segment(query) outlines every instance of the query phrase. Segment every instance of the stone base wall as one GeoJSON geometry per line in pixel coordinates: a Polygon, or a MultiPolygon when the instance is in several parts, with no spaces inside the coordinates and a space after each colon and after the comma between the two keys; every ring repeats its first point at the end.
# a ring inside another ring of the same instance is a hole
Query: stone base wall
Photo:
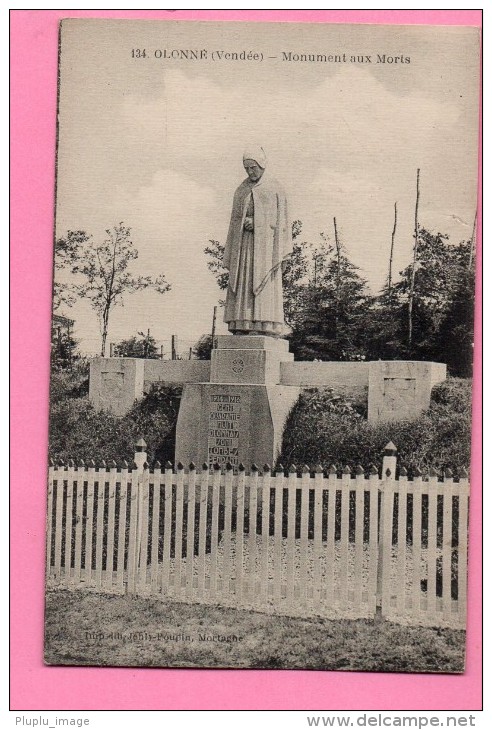
{"type": "Polygon", "coordinates": [[[369,381],[369,362],[310,362],[282,362],[280,366],[282,384],[303,387],[331,387],[336,388],[350,386],[367,386],[369,381]]]}
{"type": "Polygon", "coordinates": [[[122,417],[155,381],[175,385],[218,383],[245,385],[252,384],[290,387],[298,390],[308,387],[330,387],[341,390],[352,387],[368,387],[368,419],[371,423],[415,418],[429,406],[432,386],[446,379],[446,366],[440,363],[407,361],[341,362],[293,362],[286,341],[263,337],[223,336],[212,354],[212,361],[168,361],[125,358],[96,358],[91,361],[90,378],[90,399],[95,408],[108,410],[122,417]]]}
{"type": "Polygon", "coordinates": [[[210,378],[210,361],[204,360],[163,360],[153,359],[144,361],[144,379],[145,383],[150,385],[154,382],[162,382],[172,384],[179,384],[191,382],[207,382],[210,378]]]}
{"type": "Polygon", "coordinates": [[[432,362],[404,361],[378,361],[370,363],[369,374],[368,409],[368,421],[373,422],[383,422],[414,419],[429,407],[432,387],[446,379],[446,365],[432,362]]]}

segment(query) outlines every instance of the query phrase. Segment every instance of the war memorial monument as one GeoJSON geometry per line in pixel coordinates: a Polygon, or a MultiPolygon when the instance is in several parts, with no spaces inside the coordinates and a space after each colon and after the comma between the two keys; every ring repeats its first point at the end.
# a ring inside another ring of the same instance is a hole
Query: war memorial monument
{"type": "Polygon", "coordinates": [[[267,157],[262,147],[252,146],[244,151],[243,163],[247,176],[234,193],[231,219],[224,254],[224,267],[230,272],[224,315],[230,334],[215,337],[210,360],[167,361],[132,358],[96,358],[90,364],[90,399],[94,406],[121,416],[157,382],[184,385],[176,430],[175,462],[230,465],[273,464],[280,452],[283,432],[287,416],[303,388],[362,386],[368,388],[368,421],[377,422],[415,418],[429,406],[432,387],[446,378],[446,366],[440,363],[415,361],[295,362],[289,348],[284,319],[282,288],[282,267],[292,250],[291,230],[285,193],[267,169],[267,157]]]}

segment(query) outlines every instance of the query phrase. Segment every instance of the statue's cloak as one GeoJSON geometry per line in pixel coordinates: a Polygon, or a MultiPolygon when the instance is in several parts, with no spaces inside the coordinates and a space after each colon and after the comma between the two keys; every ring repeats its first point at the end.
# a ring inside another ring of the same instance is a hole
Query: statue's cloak
{"type": "Polygon", "coordinates": [[[292,252],[292,238],[288,218],[285,193],[277,181],[265,172],[257,183],[252,183],[249,178],[242,182],[234,194],[232,213],[224,254],[223,263],[224,267],[229,270],[229,287],[236,294],[239,277],[239,265],[244,223],[250,192],[253,196],[254,206],[254,249],[253,272],[253,293],[255,297],[263,289],[273,270],[281,266],[282,260],[292,252]]]}

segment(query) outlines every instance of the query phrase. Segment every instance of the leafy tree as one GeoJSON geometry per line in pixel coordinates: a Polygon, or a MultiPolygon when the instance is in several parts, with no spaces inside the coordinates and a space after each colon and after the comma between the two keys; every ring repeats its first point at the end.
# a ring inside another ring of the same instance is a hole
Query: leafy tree
{"type": "Polygon", "coordinates": [[[146,335],[142,332],[138,332],[137,335],[115,344],[113,352],[116,357],[126,357],[152,359],[158,359],[160,357],[155,339],[151,336],[149,331],[146,335]]]}
{"type": "MultiPolygon", "coordinates": [[[[455,258],[452,247],[448,243],[448,236],[439,232],[435,234],[422,227],[419,231],[419,244],[416,256],[415,293],[419,300],[432,309],[438,310],[442,305],[442,292],[448,290],[456,276],[455,265],[455,258]]],[[[410,264],[400,273],[401,279],[394,287],[397,292],[407,294],[410,288],[411,268],[410,264]]]]}
{"type": "Polygon", "coordinates": [[[53,327],[51,341],[51,366],[53,371],[58,371],[70,369],[73,365],[80,357],[77,351],[78,341],[72,336],[70,332],[63,328],[59,327],[53,327]]]}
{"type": "Polygon", "coordinates": [[[68,398],[80,398],[89,395],[90,361],[80,356],[73,364],[71,369],[57,370],[52,370],[50,381],[50,403],[53,405],[68,398]]]}
{"type": "Polygon", "coordinates": [[[84,246],[89,242],[90,238],[85,232],[78,230],[76,231],[68,231],[66,236],[56,239],[54,249],[54,270],[53,293],[53,311],[55,312],[64,304],[70,307],[75,303],[76,299],[70,284],[65,281],[60,281],[59,273],[67,270],[71,270],[76,263],[79,255],[84,246]]]}
{"type": "Polygon", "coordinates": [[[205,247],[204,252],[209,258],[207,265],[208,268],[215,277],[220,290],[224,290],[228,288],[229,274],[228,270],[224,268],[222,263],[223,261],[225,246],[218,241],[210,239],[209,241],[209,245],[205,247]]]}
{"type": "Polygon", "coordinates": [[[400,274],[400,280],[393,286],[391,294],[379,298],[379,306],[383,308],[387,320],[392,319],[398,347],[394,348],[393,356],[407,357],[413,359],[435,359],[447,362],[453,359],[452,348],[464,346],[468,353],[467,360],[471,361],[471,344],[473,333],[473,260],[470,256],[471,241],[463,241],[457,246],[449,243],[447,235],[420,228],[419,233],[419,246],[417,250],[413,296],[413,334],[411,346],[406,346],[407,297],[411,287],[412,265],[407,266],[400,274]]]}
{"type": "Polygon", "coordinates": [[[474,309],[475,299],[474,295],[475,281],[473,272],[469,270],[464,270],[462,279],[456,287],[445,309],[436,339],[433,359],[444,361],[448,366],[450,375],[462,377],[472,377],[474,317],[474,309]]]}
{"type": "Polygon", "coordinates": [[[148,276],[137,276],[131,273],[128,268],[131,262],[138,258],[138,253],[131,239],[131,230],[121,222],[111,229],[106,230],[107,237],[102,243],[94,241],[93,237],[83,232],[68,232],[65,240],[78,241],[77,251],[68,262],[71,273],[76,275],[76,282],[71,284],[70,291],[78,297],[88,299],[99,319],[101,331],[101,355],[105,357],[106,343],[110,313],[115,306],[122,305],[124,296],[148,288],[153,288],[160,293],[168,292],[170,288],[163,273],[155,278],[148,276]]]}
{"type": "MultiPolygon", "coordinates": [[[[463,241],[458,245],[450,244],[447,235],[419,227],[419,244],[415,252],[415,267],[413,261],[401,272],[398,281],[388,281],[380,295],[368,297],[364,280],[349,259],[346,250],[336,234],[334,242],[322,233],[319,244],[298,240],[302,230],[302,223],[296,220],[293,224],[294,252],[284,261],[283,278],[285,320],[292,330],[290,337],[291,349],[298,359],[348,360],[369,359],[400,359],[435,360],[447,363],[451,374],[467,376],[471,373],[473,337],[474,281],[474,241],[463,241]],[[409,345],[408,328],[408,305],[412,290],[412,339],[409,345]]],[[[223,247],[218,241],[212,241],[206,252],[210,259],[208,264],[222,290],[227,287],[227,273],[222,266],[223,247]]]]}
{"type": "Polygon", "coordinates": [[[195,345],[193,349],[195,355],[197,359],[202,360],[210,360],[211,356],[212,346],[212,334],[206,334],[201,336],[197,343],[195,345]]]}
{"type": "Polygon", "coordinates": [[[302,231],[302,222],[299,220],[295,220],[292,225],[293,250],[291,254],[284,260],[282,268],[282,280],[284,299],[284,313],[286,323],[290,326],[294,325],[296,314],[299,310],[301,303],[300,295],[302,290],[302,283],[308,274],[309,265],[305,253],[305,249],[309,244],[297,241],[302,231]]]}
{"type": "Polygon", "coordinates": [[[317,359],[328,360],[356,360],[365,358],[365,327],[364,322],[369,303],[365,282],[358,273],[358,269],[350,262],[342,243],[333,244],[327,236],[322,234],[319,246],[302,245],[296,255],[298,259],[296,264],[297,270],[290,302],[291,348],[297,358],[307,360],[317,359]]]}
{"type": "Polygon", "coordinates": [[[381,360],[404,359],[408,358],[407,331],[407,305],[392,288],[389,292],[386,288],[379,296],[372,297],[366,313],[364,326],[365,336],[365,346],[366,358],[370,360],[383,359],[381,360]]]}

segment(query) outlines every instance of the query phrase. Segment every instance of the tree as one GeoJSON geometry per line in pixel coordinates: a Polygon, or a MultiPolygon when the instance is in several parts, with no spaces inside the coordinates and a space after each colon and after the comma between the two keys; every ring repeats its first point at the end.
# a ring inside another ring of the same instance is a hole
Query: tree
{"type": "Polygon", "coordinates": [[[416,196],[414,222],[414,235],[413,258],[412,264],[410,268],[408,295],[408,345],[411,349],[413,334],[413,306],[414,300],[415,278],[416,266],[419,244],[419,228],[418,213],[420,194],[420,169],[417,169],[416,184],[416,196]]]}
{"type": "Polygon", "coordinates": [[[149,330],[146,335],[142,332],[137,333],[138,336],[133,336],[114,345],[113,353],[117,357],[126,357],[152,359],[159,359],[160,357],[155,339],[151,336],[149,330]]]}
{"type": "Polygon", "coordinates": [[[436,355],[436,339],[445,314],[468,269],[469,243],[463,242],[457,246],[449,243],[447,234],[434,233],[424,228],[419,228],[419,243],[414,262],[400,273],[400,281],[393,286],[401,303],[412,293],[413,307],[412,340],[408,348],[408,356],[418,359],[425,358],[430,359],[436,355]]]}
{"type": "Polygon", "coordinates": [[[368,307],[369,300],[366,294],[366,285],[349,259],[337,231],[334,244],[326,234],[321,234],[321,241],[315,246],[303,242],[294,253],[294,265],[295,275],[291,281],[290,302],[288,306],[292,333],[289,337],[293,353],[298,359],[355,360],[365,358],[365,317],[368,307]]]}
{"type": "Polygon", "coordinates": [[[448,366],[450,375],[461,377],[472,377],[473,351],[475,288],[475,279],[472,271],[467,270],[463,272],[462,278],[456,287],[443,313],[442,320],[436,338],[434,359],[446,362],[448,366]]]}
{"type": "Polygon", "coordinates": [[[53,316],[51,334],[51,365],[52,371],[57,372],[65,370],[70,370],[76,361],[80,359],[80,354],[77,352],[78,342],[73,336],[73,321],[54,312],[53,316]]]}
{"type": "Polygon", "coordinates": [[[228,270],[224,268],[222,263],[223,261],[225,247],[217,240],[210,239],[209,242],[210,245],[206,246],[204,250],[205,254],[209,257],[209,261],[207,263],[207,267],[215,277],[219,288],[221,291],[228,288],[229,274],[228,270]]]}
{"type": "MultiPolygon", "coordinates": [[[[392,258],[397,220],[397,204],[395,209],[388,277],[382,292],[376,296],[368,296],[365,282],[349,259],[334,220],[334,240],[322,233],[318,244],[298,240],[302,230],[301,221],[293,223],[294,250],[283,265],[283,281],[285,318],[292,331],[289,337],[291,349],[297,359],[309,360],[408,359],[447,362],[451,374],[465,376],[471,373],[473,342],[474,278],[474,237],[457,245],[451,244],[446,234],[433,232],[419,225],[417,204],[416,227],[418,241],[413,250],[412,261],[400,274],[395,282],[392,270],[392,258]],[[412,338],[409,344],[409,303],[411,299],[412,338]]],[[[223,247],[216,241],[206,249],[211,259],[208,266],[216,275],[219,286],[227,287],[227,279],[221,266],[223,247]]]]}
{"type": "Polygon", "coordinates": [[[200,360],[210,360],[211,356],[212,347],[213,341],[211,334],[202,335],[195,345],[193,349],[196,358],[200,360]]]}
{"type": "Polygon", "coordinates": [[[78,231],[68,231],[66,236],[59,238],[55,240],[54,255],[53,307],[54,313],[64,304],[70,307],[74,304],[76,300],[70,284],[64,281],[60,281],[58,274],[67,270],[71,270],[76,263],[81,250],[88,242],[90,238],[85,232],[77,230],[78,231]]]}
{"type": "Polygon", "coordinates": [[[284,299],[284,313],[286,322],[290,327],[294,324],[296,315],[300,306],[300,296],[302,289],[302,283],[308,273],[308,263],[305,254],[305,249],[309,244],[297,241],[302,231],[302,221],[296,220],[292,225],[293,251],[283,262],[282,280],[284,299]]]}
{"type": "Polygon", "coordinates": [[[388,292],[386,284],[384,290],[377,296],[372,297],[367,308],[364,325],[365,335],[365,348],[366,358],[370,360],[378,360],[407,359],[409,350],[407,341],[408,335],[408,302],[403,300],[393,288],[388,292]]]}
{"type": "Polygon", "coordinates": [[[397,206],[397,201],[394,204],[394,220],[392,232],[391,237],[391,243],[389,260],[388,275],[388,281],[387,290],[390,294],[392,287],[392,272],[394,249],[395,237],[397,226],[397,219],[398,215],[397,206]]]}
{"type": "Polygon", "coordinates": [[[88,299],[99,320],[101,332],[101,356],[105,356],[109,319],[112,309],[118,305],[122,305],[124,296],[150,287],[161,293],[165,293],[171,288],[163,274],[156,277],[134,275],[128,269],[130,262],[138,258],[138,253],[131,238],[131,230],[121,222],[111,229],[106,230],[107,237],[101,244],[83,232],[69,232],[64,240],[79,241],[76,253],[69,261],[70,272],[76,276],[76,282],[70,285],[70,292],[78,297],[88,299]]]}
{"type": "Polygon", "coordinates": [[[470,372],[473,331],[474,280],[473,271],[470,267],[471,241],[463,241],[458,245],[449,243],[447,235],[419,228],[419,244],[414,261],[400,273],[400,279],[394,283],[390,292],[386,287],[382,293],[373,299],[366,323],[368,356],[372,359],[392,359],[396,358],[434,360],[447,363],[452,374],[466,374],[470,372]],[[413,285],[412,342],[408,344],[408,298],[413,285]]]}

